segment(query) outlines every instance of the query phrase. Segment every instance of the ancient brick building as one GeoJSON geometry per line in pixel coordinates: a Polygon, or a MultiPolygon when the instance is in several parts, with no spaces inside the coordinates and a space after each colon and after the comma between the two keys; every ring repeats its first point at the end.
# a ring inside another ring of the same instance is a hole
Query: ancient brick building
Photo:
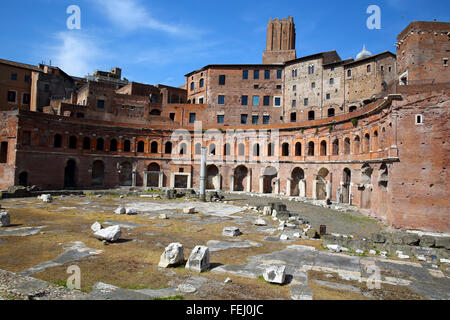
{"type": "MultiPolygon", "coordinates": [[[[293,19],[269,22],[268,41],[263,64],[209,65],[186,75],[186,85],[180,88],[165,86],[86,79],[86,84],[67,91],[67,97],[54,99],[38,113],[25,106],[1,113],[0,138],[0,189],[16,185],[37,185],[45,189],[137,187],[174,188],[199,188],[199,161],[202,146],[208,148],[207,189],[240,192],[273,193],[357,206],[362,213],[379,218],[396,227],[450,232],[450,192],[448,187],[450,78],[448,62],[450,23],[413,22],[399,35],[397,55],[387,52],[372,55],[365,47],[354,59],[342,60],[336,50],[298,58],[295,54],[295,33],[293,19]]],[[[4,96],[3,111],[11,109],[4,96]]],[[[24,72],[43,72],[27,67],[24,72]]]]}

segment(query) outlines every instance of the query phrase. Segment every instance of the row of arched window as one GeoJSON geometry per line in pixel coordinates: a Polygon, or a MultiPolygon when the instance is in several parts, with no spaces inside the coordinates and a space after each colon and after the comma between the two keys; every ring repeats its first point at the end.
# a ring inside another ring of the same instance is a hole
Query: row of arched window
{"type": "MultiPolygon", "coordinates": [[[[374,131],[372,140],[369,132],[363,136],[362,151],[361,148],[361,140],[359,135],[355,136],[352,143],[350,137],[345,138],[342,146],[338,138],[334,139],[332,143],[331,150],[329,150],[327,141],[321,140],[318,150],[315,147],[315,142],[311,141],[307,143],[304,153],[308,156],[315,156],[318,151],[320,156],[337,155],[341,153],[339,148],[343,147],[343,154],[352,154],[368,153],[371,151],[378,151],[379,147],[384,148],[385,141],[382,138],[380,146],[378,131],[374,131]]],[[[159,153],[159,143],[155,141],[151,142],[148,150],[146,142],[141,140],[136,143],[136,151],[132,150],[132,145],[130,140],[124,139],[121,151],[126,152],[149,153],[154,154],[159,153]]],[[[98,138],[94,140],[89,137],[84,137],[81,142],[83,150],[92,150],[103,151],[107,148],[104,138],[98,138]]],[[[301,142],[295,143],[295,147],[292,151],[289,141],[281,144],[281,156],[288,157],[292,155],[297,156],[303,156],[303,146],[301,142]]],[[[256,143],[249,152],[250,155],[258,157],[263,156],[260,144],[256,143]]],[[[79,137],[70,135],[68,149],[77,149],[79,144],[79,137]]],[[[61,134],[54,134],[54,148],[63,148],[63,139],[61,134]]],[[[114,152],[119,151],[119,144],[117,139],[110,139],[108,150],[114,152]]],[[[236,147],[235,155],[242,156],[246,155],[246,148],[244,143],[239,143],[236,147]]],[[[270,157],[275,155],[274,143],[268,143],[265,155],[270,157]]],[[[231,143],[226,143],[223,147],[222,155],[229,156],[232,154],[231,143]]],[[[216,144],[213,143],[208,146],[208,155],[213,156],[218,155],[216,144]]],[[[173,145],[171,141],[164,144],[164,154],[172,154],[173,145]]],[[[183,155],[188,154],[186,143],[181,143],[178,148],[178,154],[183,155]]],[[[196,143],[194,155],[200,155],[202,146],[200,143],[196,143]]],[[[382,132],[385,133],[384,127],[382,132]]]]}

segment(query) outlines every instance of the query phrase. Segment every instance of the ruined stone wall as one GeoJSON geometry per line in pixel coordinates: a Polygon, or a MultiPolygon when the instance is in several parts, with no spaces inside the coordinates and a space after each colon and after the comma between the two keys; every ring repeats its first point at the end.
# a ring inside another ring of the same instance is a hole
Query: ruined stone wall
{"type": "Polygon", "coordinates": [[[450,73],[449,68],[450,62],[445,63],[444,59],[450,59],[449,55],[450,45],[449,41],[450,23],[432,22],[413,22],[397,37],[398,67],[398,71],[399,77],[406,74],[409,84],[422,84],[434,82],[439,83],[448,82],[450,73]]]}
{"type": "Polygon", "coordinates": [[[381,55],[375,59],[365,59],[360,61],[356,61],[350,64],[345,65],[345,95],[346,105],[349,107],[354,105],[359,107],[364,99],[369,99],[375,95],[386,94],[387,88],[396,78],[396,61],[394,56],[388,55],[381,55]],[[351,70],[351,77],[348,76],[348,71],[351,70]],[[369,67],[371,71],[367,71],[369,67]]]}
{"type": "Polygon", "coordinates": [[[0,189],[6,189],[10,186],[15,185],[15,175],[16,155],[15,148],[16,148],[18,120],[15,116],[14,110],[13,112],[1,112],[0,115],[0,189]]]}
{"type": "Polygon", "coordinates": [[[423,88],[423,86],[405,86],[398,89],[404,95],[404,101],[395,103],[393,112],[398,115],[398,139],[397,143],[401,162],[394,164],[392,172],[392,210],[388,212],[388,221],[396,226],[429,230],[436,230],[446,232],[450,232],[450,216],[448,210],[450,206],[450,195],[448,170],[450,163],[450,154],[449,139],[450,135],[449,114],[449,104],[450,88],[447,83],[446,86],[423,88]],[[417,123],[417,118],[420,114],[424,123],[417,123]]]}

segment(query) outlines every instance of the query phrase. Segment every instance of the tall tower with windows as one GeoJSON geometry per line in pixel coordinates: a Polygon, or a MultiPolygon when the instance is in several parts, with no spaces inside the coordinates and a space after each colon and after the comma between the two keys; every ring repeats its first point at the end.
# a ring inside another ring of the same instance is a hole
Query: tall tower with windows
{"type": "Polygon", "coordinates": [[[284,18],[281,20],[277,18],[274,20],[270,19],[269,22],[267,32],[267,47],[263,54],[263,64],[281,64],[287,61],[296,59],[296,52],[295,48],[296,36],[294,20],[289,15],[288,18],[284,18]]]}

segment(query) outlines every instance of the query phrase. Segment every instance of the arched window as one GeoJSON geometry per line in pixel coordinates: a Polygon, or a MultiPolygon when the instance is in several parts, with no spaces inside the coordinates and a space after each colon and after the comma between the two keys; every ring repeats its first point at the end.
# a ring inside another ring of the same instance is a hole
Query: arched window
{"type": "Polygon", "coordinates": [[[356,111],[357,109],[357,107],[356,106],[352,106],[349,108],[349,112],[351,113],[356,111]]]}
{"type": "Polygon", "coordinates": [[[268,146],[267,154],[269,157],[273,157],[274,155],[274,145],[271,143],[269,143],[268,146]]]}
{"type": "Polygon", "coordinates": [[[171,142],[167,142],[165,145],[165,154],[172,154],[172,144],[171,142]]]}
{"type": "Polygon", "coordinates": [[[154,142],[151,143],[151,153],[154,154],[158,153],[158,143],[154,141],[154,142]]]}
{"type": "Polygon", "coordinates": [[[313,143],[312,141],[308,143],[308,156],[314,156],[315,154],[315,146],[314,141],[313,143]]]}
{"type": "Polygon", "coordinates": [[[110,142],[110,151],[116,152],[118,149],[118,143],[116,139],[112,139],[110,142]]]}
{"type": "Polygon", "coordinates": [[[354,152],[352,153],[356,154],[359,154],[360,152],[360,137],[358,136],[357,135],[354,139],[354,152]]]}
{"type": "Polygon", "coordinates": [[[0,163],[7,163],[8,157],[8,142],[4,142],[6,141],[2,142],[1,141],[0,148],[0,163]]]}
{"type": "Polygon", "coordinates": [[[187,148],[185,143],[182,143],[179,148],[179,154],[181,155],[185,155],[187,152],[187,148]]]}
{"type": "Polygon", "coordinates": [[[238,145],[238,155],[240,156],[244,156],[245,154],[245,145],[241,143],[241,144],[238,145]]]}
{"type": "Polygon", "coordinates": [[[131,150],[131,144],[130,140],[125,140],[124,143],[124,152],[130,152],[131,150]]]}
{"type": "Polygon", "coordinates": [[[202,77],[199,82],[200,88],[203,88],[204,86],[204,80],[202,77]]]}
{"type": "Polygon", "coordinates": [[[290,148],[289,143],[283,143],[282,146],[282,156],[288,156],[290,155],[289,148],[290,148]]]}
{"type": "Polygon", "coordinates": [[[299,142],[297,142],[295,146],[295,156],[302,156],[302,144],[299,142]]]}
{"type": "Polygon", "coordinates": [[[330,108],[329,110],[328,108],[328,117],[334,117],[335,115],[335,110],[334,108],[330,108]]]}
{"type": "Polygon", "coordinates": [[[137,152],[140,153],[144,153],[145,149],[145,142],[143,141],[139,141],[137,147],[137,152]]]}
{"type": "Polygon", "coordinates": [[[198,142],[195,146],[195,155],[201,155],[201,151],[202,145],[199,143],[198,142]]]}
{"type": "Polygon", "coordinates": [[[378,131],[375,131],[374,134],[373,144],[373,148],[372,148],[374,152],[378,151],[379,147],[379,138],[378,131]]]}
{"type": "Polygon", "coordinates": [[[350,155],[351,149],[351,142],[350,138],[346,138],[344,141],[344,154],[348,155],[349,153],[350,155]]]}
{"type": "Polygon", "coordinates": [[[339,155],[339,141],[340,140],[336,139],[333,141],[332,150],[333,155],[339,155]]]}
{"type": "Polygon", "coordinates": [[[229,143],[228,143],[224,145],[224,150],[223,154],[226,156],[230,156],[231,154],[231,147],[229,143]]]}
{"type": "Polygon", "coordinates": [[[368,134],[365,134],[364,139],[364,153],[369,153],[370,151],[370,134],[366,133],[368,134]]]}
{"type": "Polygon", "coordinates": [[[96,145],[96,149],[97,151],[101,151],[104,150],[104,140],[102,138],[98,138],[97,141],[96,145]]]}
{"type": "Polygon", "coordinates": [[[216,146],[215,144],[211,144],[209,147],[209,154],[215,156],[216,154],[216,146]]]}
{"type": "Polygon", "coordinates": [[[253,147],[253,155],[256,157],[260,157],[260,146],[259,144],[255,144],[253,147]]]}
{"type": "Polygon", "coordinates": [[[86,150],[90,150],[91,148],[91,139],[89,137],[85,137],[83,140],[83,149],[86,150]]]}
{"type": "Polygon", "coordinates": [[[60,134],[56,134],[54,137],[54,147],[57,148],[61,148],[62,146],[62,136],[60,134]]]}
{"type": "Polygon", "coordinates": [[[76,149],[77,147],[77,137],[75,136],[70,136],[69,141],[69,149],[76,149]]]}
{"type": "Polygon", "coordinates": [[[322,156],[326,156],[327,154],[327,142],[325,141],[321,141],[320,146],[320,155],[322,156]]]}
{"type": "Polygon", "coordinates": [[[313,111],[309,111],[308,114],[308,120],[315,120],[315,112],[313,111]]]}

